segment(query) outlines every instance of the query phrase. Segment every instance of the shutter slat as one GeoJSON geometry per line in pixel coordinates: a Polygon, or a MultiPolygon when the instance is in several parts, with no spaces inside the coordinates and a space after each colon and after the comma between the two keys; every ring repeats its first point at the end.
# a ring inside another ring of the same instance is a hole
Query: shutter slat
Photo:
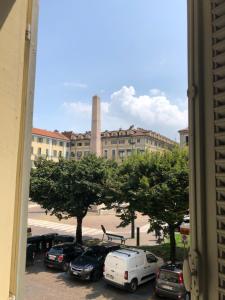
{"type": "Polygon", "coordinates": [[[218,132],[220,133],[216,133],[215,136],[217,138],[225,138],[225,132],[218,132]]]}
{"type": "Polygon", "coordinates": [[[218,120],[215,120],[215,124],[216,126],[225,125],[225,118],[222,118],[218,120]]]}
{"type": "Polygon", "coordinates": [[[225,201],[217,201],[217,203],[218,207],[223,208],[225,208],[225,201]]]}
{"type": "Polygon", "coordinates": [[[223,52],[221,51],[225,51],[225,41],[222,41],[215,43],[213,47],[213,50],[223,52]]]}
{"type": "Polygon", "coordinates": [[[222,0],[221,4],[220,4],[213,9],[212,12],[214,14],[217,16],[221,16],[221,15],[225,14],[225,2],[223,1],[222,0]]]}
{"type": "Polygon", "coordinates": [[[225,28],[221,28],[223,29],[218,30],[213,34],[213,38],[219,39],[220,40],[225,38],[225,28]]]}
{"type": "Polygon", "coordinates": [[[217,93],[214,95],[214,99],[217,101],[223,101],[225,104],[225,92],[221,93],[217,93]]]}
{"type": "Polygon", "coordinates": [[[219,4],[224,3],[224,0],[211,0],[211,3],[215,4],[219,4]]]}
{"type": "Polygon", "coordinates": [[[225,66],[221,67],[220,67],[213,70],[213,74],[219,76],[225,76],[225,66]]]}
{"type": "Polygon", "coordinates": [[[225,250],[225,245],[220,243],[216,244],[218,245],[218,248],[222,249],[220,250],[225,250]]]}
{"type": "Polygon", "coordinates": [[[218,151],[224,151],[225,153],[225,146],[223,145],[219,145],[221,146],[215,146],[215,150],[218,151]]]}
{"type": "Polygon", "coordinates": [[[221,28],[225,26],[225,17],[223,14],[222,16],[216,19],[213,23],[213,25],[219,28],[221,28]]]}
{"type": "Polygon", "coordinates": [[[225,88],[225,79],[220,79],[222,80],[218,80],[214,82],[214,87],[219,89],[224,90],[225,88]]]}
{"type": "Polygon", "coordinates": [[[221,64],[225,64],[225,53],[223,53],[221,54],[213,57],[213,59],[214,63],[221,64]]]}
{"type": "Polygon", "coordinates": [[[225,105],[222,105],[214,108],[214,112],[219,113],[225,113],[225,105]]]}

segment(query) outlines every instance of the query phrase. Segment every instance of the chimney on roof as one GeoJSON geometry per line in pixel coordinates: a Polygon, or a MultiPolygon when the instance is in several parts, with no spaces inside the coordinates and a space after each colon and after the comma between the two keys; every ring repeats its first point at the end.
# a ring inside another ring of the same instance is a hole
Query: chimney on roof
{"type": "Polygon", "coordinates": [[[95,156],[101,156],[101,117],[100,98],[97,96],[93,96],[92,101],[92,118],[91,137],[91,152],[95,154],[97,155],[95,156]]]}

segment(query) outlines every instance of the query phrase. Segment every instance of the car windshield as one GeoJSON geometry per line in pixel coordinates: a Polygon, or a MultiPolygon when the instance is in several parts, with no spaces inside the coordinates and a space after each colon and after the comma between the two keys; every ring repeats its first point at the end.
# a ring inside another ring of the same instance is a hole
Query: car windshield
{"type": "Polygon", "coordinates": [[[179,283],[179,278],[178,273],[172,272],[161,270],[159,275],[159,279],[174,283],[179,283]]]}
{"type": "Polygon", "coordinates": [[[87,257],[93,258],[97,258],[97,259],[102,256],[102,254],[94,251],[92,250],[89,250],[85,251],[82,255],[82,256],[87,257]]]}
{"type": "Polygon", "coordinates": [[[53,255],[58,255],[63,254],[63,248],[61,247],[53,247],[55,248],[51,248],[48,253],[48,254],[53,255]]]}

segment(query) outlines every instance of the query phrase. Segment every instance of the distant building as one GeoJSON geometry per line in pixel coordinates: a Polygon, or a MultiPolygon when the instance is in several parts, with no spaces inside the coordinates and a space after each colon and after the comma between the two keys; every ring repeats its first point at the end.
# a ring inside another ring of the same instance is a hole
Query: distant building
{"type": "MultiPolygon", "coordinates": [[[[146,150],[153,151],[162,151],[165,149],[171,149],[176,143],[176,142],[168,138],[150,130],[146,130],[141,128],[135,128],[132,126],[126,130],[121,129],[113,131],[105,131],[101,133],[101,156],[107,159],[112,159],[117,161],[121,161],[130,156],[134,152],[144,153],[146,150]]],[[[31,159],[33,168],[34,164],[34,161],[41,157],[54,161],[58,161],[60,157],[67,159],[79,160],[91,153],[91,132],[81,133],[75,133],[72,131],[66,131],[61,133],[56,130],[54,131],[49,131],[33,127],[32,132],[31,159]]]]}
{"type": "MultiPolygon", "coordinates": [[[[105,131],[101,133],[101,156],[107,159],[113,159],[117,161],[120,161],[131,155],[134,151],[143,153],[147,150],[154,151],[161,151],[165,149],[171,149],[176,143],[176,142],[168,138],[150,130],[146,130],[141,128],[134,128],[132,125],[129,129],[125,130],[121,129],[113,131],[105,131]]],[[[91,150],[90,145],[91,136],[91,132],[81,133],[75,133],[71,131],[69,132],[63,132],[63,135],[67,136],[70,141],[70,155],[72,159],[78,160],[85,156],[89,154],[91,150]]]]}
{"type": "Polygon", "coordinates": [[[183,147],[188,146],[189,144],[189,132],[188,128],[184,128],[186,129],[179,130],[180,138],[180,146],[183,147]]]}
{"type": "Polygon", "coordinates": [[[41,157],[55,161],[58,161],[60,157],[62,157],[66,159],[69,159],[70,155],[70,140],[64,135],[56,130],[57,131],[49,131],[41,129],[36,128],[32,128],[32,137],[31,154],[32,168],[34,165],[34,161],[41,157]]]}

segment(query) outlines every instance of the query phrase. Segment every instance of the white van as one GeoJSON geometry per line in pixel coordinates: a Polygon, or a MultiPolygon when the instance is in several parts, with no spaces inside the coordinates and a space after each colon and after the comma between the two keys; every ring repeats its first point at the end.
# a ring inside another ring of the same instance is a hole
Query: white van
{"type": "Polygon", "coordinates": [[[157,273],[159,269],[163,264],[163,259],[157,257],[151,253],[140,249],[130,248],[123,248],[112,252],[108,254],[105,260],[104,273],[104,278],[107,283],[120,287],[125,288],[134,293],[139,285],[148,281],[155,278],[157,273]]]}

